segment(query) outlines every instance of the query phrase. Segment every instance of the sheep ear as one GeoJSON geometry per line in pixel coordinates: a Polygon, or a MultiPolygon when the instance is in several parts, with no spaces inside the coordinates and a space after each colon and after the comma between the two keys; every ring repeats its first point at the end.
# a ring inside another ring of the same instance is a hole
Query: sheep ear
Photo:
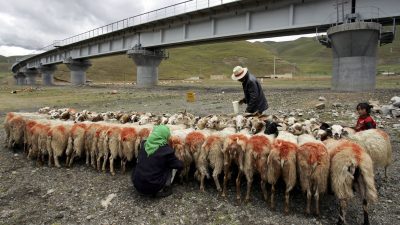
{"type": "Polygon", "coordinates": [[[343,137],[344,136],[348,136],[349,135],[348,131],[344,130],[342,132],[343,137]]]}

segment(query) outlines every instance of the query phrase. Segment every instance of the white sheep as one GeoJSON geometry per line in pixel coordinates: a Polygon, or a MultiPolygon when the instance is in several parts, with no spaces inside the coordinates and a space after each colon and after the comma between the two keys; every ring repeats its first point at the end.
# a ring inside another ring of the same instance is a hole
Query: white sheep
{"type": "Polygon", "coordinates": [[[359,144],[348,140],[340,140],[338,141],[328,141],[331,142],[327,146],[331,160],[330,175],[332,189],[340,203],[340,211],[338,224],[346,224],[345,216],[348,201],[353,197],[353,188],[360,193],[362,201],[364,214],[364,224],[369,224],[368,211],[368,204],[375,202],[377,199],[377,192],[375,186],[373,168],[373,163],[371,158],[359,144]]]}
{"type": "Polygon", "coordinates": [[[369,155],[374,163],[375,166],[379,167],[383,167],[385,170],[385,178],[387,178],[387,168],[392,162],[392,148],[389,135],[384,131],[380,129],[371,129],[353,133],[347,130],[339,125],[332,125],[332,135],[337,139],[343,137],[343,136],[360,144],[363,148],[369,155]]]}

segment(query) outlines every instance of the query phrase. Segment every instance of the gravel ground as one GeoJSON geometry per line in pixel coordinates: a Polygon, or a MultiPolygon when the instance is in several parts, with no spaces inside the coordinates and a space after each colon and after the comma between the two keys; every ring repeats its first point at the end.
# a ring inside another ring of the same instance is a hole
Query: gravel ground
{"type": "MultiPolygon", "coordinates": [[[[34,161],[28,160],[20,150],[12,151],[4,147],[4,132],[0,132],[0,224],[304,224],[334,224],[337,220],[339,205],[332,194],[326,194],[321,199],[321,216],[318,218],[304,215],[305,197],[297,187],[291,194],[291,213],[285,217],[283,213],[283,187],[278,187],[277,210],[272,212],[269,207],[262,199],[257,179],[253,187],[251,204],[236,204],[233,181],[229,186],[228,198],[224,199],[218,196],[212,181],[206,182],[206,193],[200,193],[198,182],[192,181],[185,184],[173,184],[174,195],[161,199],[153,199],[140,196],[134,189],[130,180],[131,166],[126,175],[118,173],[114,177],[107,173],[99,173],[85,166],[82,161],[77,162],[73,168],[50,168],[38,165],[34,161]],[[107,197],[109,201],[108,207],[104,207],[107,197]]],[[[160,87],[153,89],[121,89],[120,93],[130,94],[136,98],[122,98],[115,101],[94,105],[85,105],[75,104],[73,108],[102,111],[109,110],[135,110],[154,112],[174,112],[185,109],[194,114],[203,115],[214,113],[228,113],[232,110],[231,101],[242,97],[240,85],[236,88],[230,87],[203,88],[187,87],[160,87]],[[183,97],[187,90],[196,92],[197,101],[193,103],[186,103],[183,97]],[[165,98],[167,92],[169,97],[165,98]]],[[[350,116],[358,102],[373,99],[385,104],[393,95],[400,95],[399,90],[378,90],[372,93],[343,93],[333,92],[327,89],[274,89],[266,91],[271,113],[279,113],[302,112],[305,118],[318,115],[326,121],[353,124],[356,120],[350,116]],[[326,109],[318,111],[313,109],[320,95],[326,98],[326,109]],[[335,102],[340,102],[343,106],[337,109],[331,106],[335,102]],[[331,116],[336,110],[338,117],[331,116]]],[[[370,207],[370,216],[371,224],[400,224],[400,183],[400,175],[396,173],[400,170],[399,155],[399,132],[391,128],[393,123],[400,123],[398,119],[377,119],[390,134],[392,139],[394,161],[388,172],[390,178],[384,182],[382,169],[376,170],[376,183],[379,193],[379,201],[370,207]]],[[[347,219],[349,224],[362,224],[362,209],[360,201],[357,196],[349,204],[347,219]]],[[[33,111],[42,105],[35,107],[28,107],[17,111],[33,111]]],[[[97,88],[100,94],[109,92],[109,88],[97,88]]],[[[4,119],[5,112],[0,112],[0,119],[4,119]]],[[[245,185],[243,181],[242,191],[244,195],[245,185]]]]}

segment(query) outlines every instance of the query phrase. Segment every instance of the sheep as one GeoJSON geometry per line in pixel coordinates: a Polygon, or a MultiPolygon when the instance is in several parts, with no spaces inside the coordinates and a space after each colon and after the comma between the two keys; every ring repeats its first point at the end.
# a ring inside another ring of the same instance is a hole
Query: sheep
{"type": "Polygon", "coordinates": [[[360,193],[363,204],[364,220],[364,224],[369,224],[368,209],[368,204],[375,202],[377,199],[377,193],[374,182],[373,163],[370,157],[359,144],[348,140],[340,140],[335,143],[333,141],[328,149],[331,160],[330,174],[332,190],[340,203],[340,208],[338,224],[346,224],[345,216],[347,203],[353,196],[353,188],[360,193]]]}
{"type": "Polygon", "coordinates": [[[61,166],[59,162],[59,157],[61,157],[65,152],[69,143],[69,135],[71,127],[71,125],[66,123],[61,124],[53,125],[52,125],[49,131],[48,130],[47,145],[48,149],[50,149],[51,153],[51,154],[54,158],[54,162],[56,167],[60,168],[61,166]]]}
{"type": "Polygon", "coordinates": [[[126,163],[132,161],[133,158],[135,153],[134,148],[137,136],[137,130],[133,127],[122,127],[121,130],[119,138],[120,147],[119,148],[119,156],[121,159],[121,163],[122,173],[125,173],[126,169],[126,163]]]}
{"type": "Polygon", "coordinates": [[[185,149],[191,156],[193,162],[194,162],[196,170],[195,175],[196,178],[200,181],[199,167],[199,157],[201,150],[202,146],[206,139],[209,134],[207,131],[193,131],[189,133],[188,133],[186,137],[184,142],[185,144],[185,149]]]}
{"type": "Polygon", "coordinates": [[[193,160],[192,156],[189,151],[185,146],[185,142],[186,138],[190,133],[194,131],[192,127],[187,129],[179,130],[174,130],[171,132],[171,136],[169,140],[169,145],[175,150],[175,154],[179,160],[183,162],[184,167],[180,175],[181,181],[182,182],[185,177],[187,181],[189,179],[188,178],[191,162],[192,164],[193,160]]]}
{"type": "Polygon", "coordinates": [[[103,125],[96,123],[91,123],[87,128],[84,135],[85,137],[85,142],[84,140],[85,145],[86,161],[86,162],[87,167],[90,163],[93,168],[96,168],[96,158],[95,154],[97,147],[97,143],[98,135],[97,130],[103,125]]]}
{"type": "MultiPolygon", "coordinates": [[[[117,126],[111,126],[106,132],[105,138],[104,141],[104,160],[103,164],[104,166],[107,160],[108,154],[110,154],[109,158],[110,164],[110,172],[113,176],[115,175],[114,164],[114,159],[118,158],[119,153],[119,149],[120,145],[119,141],[121,130],[121,128],[117,126]]],[[[103,173],[105,171],[103,166],[103,173]]]]}
{"type": "Polygon", "coordinates": [[[7,147],[11,149],[15,147],[16,146],[25,144],[24,143],[24,133],[25,123],[25,119],[21,116],[16,115],[9,119],[8,123],[9,135],[7,147]]]}
{"type": "Polygon", "coordinates": [[[385,179],[387,179],[387,167],[391,164],[392,160],[392,148],[389,135],[384,131],[380,129],[371,129],[358,132],[354,133],[350,132],[341,126],[339,125],[332,125],[332,131],[333,137],[337,139],[343,136],[346,138],[356,142],[362,146],[364,150],[368,153],[372,160],[375,166],[379,167],[383,167],[385,170],[385,179]]]}
{"type": "Polygon", "coordinates": [[[306,213],[310,215],[310,211],[311,199],[313,195],[315,197],[316,209],[316,214],[319,215],[320,214],[319,205],[319,198],[320,194],[326,192],[330,165],[330,159],[326,148],[324,144],[320,141],[315,139],[312,135],[308,134],[303,134],[298,137],[298,145],[299,147],[297,153],[297,165],[299,177],[300,184],[303,192],[306,192],[307,196],[307,202],[306,213]]]}
{"type": "Polygon", "coordinates": [[[200,190],[205,192],[204,183],[204,179],[205,177],[209,178],[210,176],[208,170],[209,165],[213,170],[212,178],[213,177],[218,192],[222,191],[218,178],[219,175],[222,171],[224,162],[222,149],[223,147],[223,138],[218,135],[214,134],[207,137],[201,148],[198,161],[198,167],[200,179],[200,190]]]}
{"type": "Polygon", "coordinates": [[[271,208],[275,210],[275,203],[274,199],[275,191],[275,185],[281,175],[286,185],[285,196],[285,204],[284,211],[287,215],[289,211],[289,194],[292,189],[296,183],[296,154],[298,146],[297,145],[297,137],[290,133],[285,131],[280,131],[278,137],[274,141],[273,145],[267,160],[267,175],[268,183],[272,185],[271,190],[271,208]]]}
{"type": "Polygon", "coordinates": [[[8,114],[7,112],[4,122],[4,127],[6,135],[5,144],[5,146],[8,146],[8,144],[10,137],[11,133],[10,135],[11,129],[10,124],[10,120],[15,117],[15,114],[11,112],[9,112],[8,114]]]}
{"type": "Polygon", "coordinates": [[[94,149],[92,149],[92,153],[96,158],[96,165],[97,171],[107,172],[106,171],[106,166],[108,159],[109,155],[108,146],[108,142],[106,141],[107,131],[109,130],[110,126],[109,124],[103,124],[103,125],[97,128],[96,131],[95,138],[93,144],[94,149]],[[102,158],[103,159],[103,163],[101,163],[102,158]]]}
{"type": "Polygon", "coordinates": [[[267,181],[267,160],[271,150],[274,139],[274,135],[257,134],[252,136],[248,139],[245,151],[244,162],[244,166],[243,170],[246,177],[247,183],[247,190],[245,199],[245,203],[250,201],[250,192],[253,180],[254,173],[256,172],[260,174],[261,180],[261,188],[263,195],[264,200],[267,201],[268,197],[265,185],[267,181]]]}
{"type": "Polygon", "coordinates": [[[31,159],[34,157],[36,157],[38,163],[40,163],[44,162],[44,155],[48,155],[47,142],[47,134],[50,128],[49,124],[42,122],[37,121],[37,122],[30,130],[30,146],[28,154],[28,158],[31,159]]]}
{"type": "Polygon", "coordinates": [[[226,197],[227,185],[231,172],[230,169],[232,163],[235,163],[238,167],[238,174],[236,180],[237,200],[240,201],[240,182],[241,176],[243,172],[244,155],[248,136],[241,134],[231,134],[226,137],[222,150],[223,154],[224,164],[224,177],[222,197],[226,197]]]}
{"type": "Polygon", "coordinates": [[[142,126],[138,128],[139,130],[135,143],[134,148],[135,154],[135,158],[139,157],[138,156],[142,141],[144,141],[150,134],[152,130],[152,126],[142,126]]]}
{"type": "MultiPolygon", "coordinates": [[[[66,159],[66,165],[70,167],[71,167],[75,158],[76,157],[80,158],[81,157],[84,150],[85,144],[85,135],[86,129],[91,125],[88,123],[77,123],[72,126],[70,133],[70,137],[69,143],[73,144],[67,148],[66,153],[67,158],[66,159]]],[[[86,158],[88,159],[87,155],[86,158]]]]}
{"type": "Polygon", "coordinates": [[[387,173],[387,168],[392,162],[392,148],[389,135],[384,131],[380,129],[371,129],[367,130],[361,131],[351,135],[352,134],[347,135],[347,138],[358,143],[358,144],[362,146],[364,150],[368,153],[374,163],[374,167],[383,167],[385,171],[385,175],[384,176],[386,180],[388,178],[387,173]]]}

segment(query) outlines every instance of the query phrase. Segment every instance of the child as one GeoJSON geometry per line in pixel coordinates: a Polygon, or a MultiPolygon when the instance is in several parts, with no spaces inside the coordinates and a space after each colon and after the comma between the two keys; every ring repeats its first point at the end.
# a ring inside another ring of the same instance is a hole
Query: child
{"type": "Polygon", "coordinates": [[[356,108],[359,115],[359,116],[355,129],[356,132],[371,129],[375,129],[376,127],[376,123],[370,115],[371,110],[372,106],[367,103],[359,103],[356,108]]]}

